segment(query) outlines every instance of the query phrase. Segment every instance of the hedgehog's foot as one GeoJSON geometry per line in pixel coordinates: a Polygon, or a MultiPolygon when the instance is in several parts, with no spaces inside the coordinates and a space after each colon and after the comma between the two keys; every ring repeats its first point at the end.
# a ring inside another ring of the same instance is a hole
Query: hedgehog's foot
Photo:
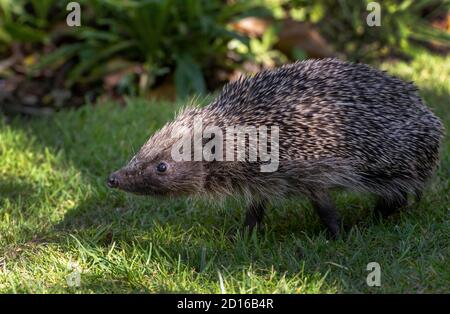
{"type": "Polygon", "coordinates": [[[330,234],[333,239],[337,239],[340,234],[340,219],[332,199],[328,192],[323,192],[319,193],[315,193],[310,199],[313,207],[319,216],[322,222],[327,228],[330,234]]]}
{"type": "Polygon", "coordinates": [[[252,201],[248,207],[247,210],[244,225],[244,229],[248,230],[250,234],[251,233],[255,227],[259,227],[261,226],[264,215],[265,207],[265,202],[263,201],[252,201]]]}
{"type": "Polygon", "coordinates": [[[401,192],[399,196],[398,195],[395,199],[379,196],[377,196],[377,199],[375,207],[375,213],[378,217],[376,218],[380,218],[385,219],[391,215],[396,211],[401,208],[406,206],[408,202],[407,196],[407,192],[401,192]]]}

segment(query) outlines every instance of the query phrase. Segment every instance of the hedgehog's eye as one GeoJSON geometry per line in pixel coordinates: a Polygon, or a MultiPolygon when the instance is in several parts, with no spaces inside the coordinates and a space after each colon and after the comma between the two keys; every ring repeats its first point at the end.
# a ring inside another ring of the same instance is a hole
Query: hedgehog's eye
{"type": "Polygon", "coordinates": [[[166,171],[168,167],[166,163],[164,162],[160,162],[157,166],[157,168],[156,166],[157,171],[162,173],[166,171]]]}

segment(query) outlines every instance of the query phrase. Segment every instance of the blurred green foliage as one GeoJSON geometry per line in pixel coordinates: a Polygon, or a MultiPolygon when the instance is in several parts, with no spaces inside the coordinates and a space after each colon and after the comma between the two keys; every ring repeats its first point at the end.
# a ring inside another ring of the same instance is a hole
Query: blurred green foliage
{"type": "Polygon", "coordinates": [[[47,38],[47,33],[43,30],[48,26],[49,22],[48,17],[51,6],[57,2],[53,0],[0,0],[0,43],[11,45],[14,41],[29,42],[44,42],[47,38]]]}
{"type": "Polygon", "coordinates": [[[385,56],[392,53],[396,54],[400,53],[407,54],[411,46],[409,39],[413,38],[426,41],[433,40],[448,44],[450,40],[450,34],[438,30],[432,27],[428,20],[450,9],[450,1],[446,0],[390,0],[376,1],[380,5],[381,19],[381,26],[368,26],[366,22],[367,15],[372,12],[368,4],[375,1],[370,0],[358,0],[354,1],[338,0],[294,0],[285,2],[290,4],[290,15],[296,20],[316,23],[322,35],[331,40],[337,51],[344,53],[353,59],[368,61],[385,56]]]}
{"type": "Polygon", "coordinates": [[[206,88],[203,73],[211,63],[220,63],[227,51],[227,43],[234,38],[246,43],[249,39],[232,31],[227,25],[232,21],[250,15],[269,15],[259,1],[234,1],[224,6],[224,1],[198,0],[130,0],[126,1],[112,0],[89,0],[79,1],[82,8],[82,27],[68,27],[64,25],[66,17],[65,1],[48,0],[42,1],[18,0],[0,0],[0,41],[9,46],[12,42],[56,42],[58,47],[39,61],[34,69],[56,68],[71,60],[76,60],[76,65],[71,68],[67,77],[67,86],[71,87],[75,83],[89,83],[103,77],[105,74],[138,64],[142,66],[143,74],[138,78],[139,84],[138,93],[147,90],[157,78],[169,72],[173,72],[179,96],[184,96],[190,93],[204,93],[206,88]]]}
{"type": "MultiPolygon", "coordinates": [[[[82,11],[82,27],[68,27],[65,22],[67,14],[66,6],[69,1],[53,0],[0,0],[0,57],[7,55],[14,42],[33,46],[40,54],[30,71],[53,70],[69,64],[65,80],[66,87],[70,88],[77,84],[92,84],[101,80],[105,75],[138,66],[140,71],[122,77],[119,87],[127,94],[141,95],[162,78],[172,74],[178,96],[183,97],[189,94],[205,92],[211,69],[238,66],[245,60],[265,66],[271,66],[289,60],[276,48],[278,27],[276,22],[260,37],[248,36],[235,32],[229,24],[247,16],[262,16],[277,21],[288,18],[317,25],[319,32],[327,38],[337,51],[346,54],[349,58],[365,61],[394,53],[407,53],[410,48],[409,37],[450,42],[448,33],[439,32],[426,23],[425,18],[437,11],[449,9],[449,1],[435,0],[387,0],[379,1],[382,9],[382,27],[368,27],[366,21],[368,0],[347,1],[341,0],[233,0],[80,0],[82,11]],[[227,53],[231,51],[239,56],[231,61],[227,53]]],[[[296,48],[292,55],[305,57],[304,53],[296,48]]]]}

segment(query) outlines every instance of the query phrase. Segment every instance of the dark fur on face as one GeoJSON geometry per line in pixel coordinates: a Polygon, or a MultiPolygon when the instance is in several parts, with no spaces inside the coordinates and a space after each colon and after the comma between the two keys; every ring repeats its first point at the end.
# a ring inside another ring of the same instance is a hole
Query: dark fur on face
{"type": "Polygon", "coordinates": [[[174,161],[171,155],[171,150],[172,146],[179,138],[182,132],[177,135],[172,133],[172,125],[169,124],[151,137],[148,141],[126,166],[111,174],[108,180],[108,186],[120,189],[124,191],[142,195],[163,196],[174,196],[200,193],[203,187],[204,176],[202,162],[194,161],[174,161]]]}
{"type": "Polygon", "coordinates": [[[202,187],[197,183],[202,180],[201,175],[202,162],[176,162],[166,159],[163,161],[157,159],[149,161],[138,161],[128,165],[112,174],[111,177],[118,181],[115,187],[124,191],[142,195],[164,196],[190,194],[202,187]],[[167,170],[163,172],[158,171],[158,165],[163,162],[165,163],[167,170]]]}

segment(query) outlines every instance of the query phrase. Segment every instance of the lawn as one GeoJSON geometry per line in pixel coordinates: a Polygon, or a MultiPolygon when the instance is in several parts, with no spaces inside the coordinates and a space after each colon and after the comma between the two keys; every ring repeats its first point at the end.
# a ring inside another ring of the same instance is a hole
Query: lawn
{"type": "MultiPolygon", "coordinates": [[[[381,223],[375,224],[369,216],[373,203],[370,197],[343,193],[336,195],[338,206],[345,223],[352,226],[342,239],[335,241],[328,240],[318,219],[306,201],[293,199],[269,209],[264,233],[241,237],[230,237],[243,222],[244,210],[242,202],[230,200],[223,205],[184,199],[160,200],[130,195],[109,189],[104,185],[107,175],[125,163],[151,133],[173,117],[178,105],[171,103],[130,100],[127,106],[105,104],[61,112],[46,119],[7,121],[0,117],[0,292],[37,293],[130,293],[149,292],[248,293],[449,292],[450,288],[450,221],[450,137],[446,137],[443,145],[441,166],[420,204],[414,203],[402,212],[381,223]],[[368,262],[378,262],[381,267],[381,287],[369,287],[366,283],[368,262]]],[[[399,62],[386,63],[381,66],[390,72],[417,83],[426,102],[450,130],[450,58],[420,54],[411,63],[399,62]]]]}

